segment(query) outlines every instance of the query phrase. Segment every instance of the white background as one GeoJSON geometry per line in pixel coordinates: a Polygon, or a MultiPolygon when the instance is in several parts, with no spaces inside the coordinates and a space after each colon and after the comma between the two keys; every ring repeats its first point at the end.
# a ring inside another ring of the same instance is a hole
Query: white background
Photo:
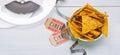
{"type": "MultiPolygon", "coordinates": [[[[46,18],[53,17],[61,21],[66,22],[66,20],[65,20],[58,15],[57,14],[55,11],[55,9],[53,9],[51,13],[44,19],[38,23],[32,25],[22,26],[17,26],[13,28],[5,29],[0,29],[0,55],[70,55],[70,51],[69,49],[70,47],[73,43],[73,41],[69,41],[59,46],[55,47],[50,44],[48,39],[52,33],[52,32],[46,29],[44,25],[46,18]]],[[[62,12],[66,15],[70,17],[75,10],[76,10],[87,3],[91,4],[91,5],[95,6],[95,8],[103,12],[106,11],[109,15],[109,36],[110,37],[106,38],[103,37],[96,41],[91,43],[85,43],[81,42],[80,45],[80,47],[85,48],[88,54],[89,55],[120,55],[120,33],[120,14],[120,0],[67,0],[65,1],[60,3],[59,6],[60,11],[62,12]]]]}

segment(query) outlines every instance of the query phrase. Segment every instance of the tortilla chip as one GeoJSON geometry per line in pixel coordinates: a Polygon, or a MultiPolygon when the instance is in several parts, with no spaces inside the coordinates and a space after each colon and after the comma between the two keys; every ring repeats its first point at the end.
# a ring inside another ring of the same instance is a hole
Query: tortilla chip
{"type": "Polygon", "coordinates": [[[108,37],[108,18],[106,18],[101,31],[102,31],[103,35],[106,37],[108,37]]]}
{"type": "Polygon", "coordinates": [[[86,16],[82,16],[82,34],[85,34],[91,31],[92,30],[96,29],[103,26],[103,24],[97,20],[93,18],[86,16]]]}
{"type": "Polygon", "coordinates": [[[94,35],[96,37],[98,37],[101,33],[101,32],[94,30],[90,31],[90,33],[94,35]]]}
{"type": "Polygon", "coordinates": [[[68,24],[72,34],[73,34],[74,38],[78,38],[77,39],[80,37],[77,32],[76,32],[74,28],[71,24],[71,21],[68,21],[68,24]]]}
{"type": "Polygon", "coordinates": [[[87,4],[84,8],[85,10],[85,8],[92,11],[97,13],[97,14],[102,17],[106,16],[102,13],[98,11],[89,4],[87,4]]]}

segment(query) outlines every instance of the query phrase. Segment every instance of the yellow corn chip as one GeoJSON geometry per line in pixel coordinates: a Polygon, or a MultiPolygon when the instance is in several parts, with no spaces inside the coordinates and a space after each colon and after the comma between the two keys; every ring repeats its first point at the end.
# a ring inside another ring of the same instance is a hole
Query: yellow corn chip
{"type": "Polygon", "coordinates": [[[108,18],[106,18],[101,31],[102,31],[103,35],[106,37],[108,37],[108,18]]]}
{"type": "Polygon", "coordinates": [[[93,18],[91,18],[87,16],[82,16],[82,33],[85,34],[89,32],[90,31],[103,26],[103,24],[97,20],[93,18]]]}
{"type": "Polygon", "coordinates": [[[90,31],[90,33],[91,33],[96,37],[98,37],[101,33],[101,32],[94,30],[90,31]]]}
{"type": "Polygon", "coordinates": [[[73,33],[74,38],[77,38],[77,40],[80,36],[76,33],[74,28],[71,24],[69,20],[68,23],[68,24],[70,28],[72,35],[73,33]]]}
{"type": "Polygon", "coordinates": [[[87,8],[89,10],[96,12],[98,14],[100,14],[98,15],[102,17],[106,16],[102,13],[93,8],[90,4],[87,4],[84,8],[84,9],[87,8]]]}

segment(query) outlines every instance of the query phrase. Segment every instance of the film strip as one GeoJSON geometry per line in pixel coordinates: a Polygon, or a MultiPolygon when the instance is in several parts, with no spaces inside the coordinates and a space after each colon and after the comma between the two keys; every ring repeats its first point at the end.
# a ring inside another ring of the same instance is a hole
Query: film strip
{"type": "Polygon", "coordinates": [[[87,55],[87,54],[86,50],[82,48],[83,49],[73,49],[78,45],[79,45],[78,41],[77,41],[70,47],[71,53],[73,55],[75,55],[77,53],[81,54],[80,53],[83,55],[87,55]]]}

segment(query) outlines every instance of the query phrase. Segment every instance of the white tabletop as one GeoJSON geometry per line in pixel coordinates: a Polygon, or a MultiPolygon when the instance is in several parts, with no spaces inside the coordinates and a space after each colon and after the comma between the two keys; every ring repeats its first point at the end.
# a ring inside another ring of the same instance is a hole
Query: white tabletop
{"type": "MultiPolygon", "coordinates": [[[[46,29],[44,25],[46,18],[53,17],[63,22],[66,22],[66,20],[65,20],[58,15],[55,11],[55,9],[53,9],[53,11],[44,19],[38,23],[32,25],[24,26],[18,26],[13,28],[7,29],[0,29],[0,55],[71,55],[70,52],[69,48],[73,43],[74,42],[70,40],[63,44],[59,46],[55,47],[51,45],[48,39],[52,32],[46,29]]],[[[86,0],[66,0],[62,5],[61,7],[59,3],[60,8],[59,6],[60,11],[64,13],[65,15],[70,16],[71,16],[73,12],[79,8],[87,3],[89,3],[94,6],[95,6],[95,8],[103,12],[106,11],[109,15],[109,36],[110,37],[106,38],[103,37],[96,41],[91,43],[85,43],[81,42],[80,44],[80,48],[85,48],[88,54],[89,55],[120,55],[120,42],[119,44],[120,38],[119,40],[120,34],[120,24],[119,26],[120,20],[120,14],[119,16],[120,10],[120,1],[118,0],[86,0]]]]}

